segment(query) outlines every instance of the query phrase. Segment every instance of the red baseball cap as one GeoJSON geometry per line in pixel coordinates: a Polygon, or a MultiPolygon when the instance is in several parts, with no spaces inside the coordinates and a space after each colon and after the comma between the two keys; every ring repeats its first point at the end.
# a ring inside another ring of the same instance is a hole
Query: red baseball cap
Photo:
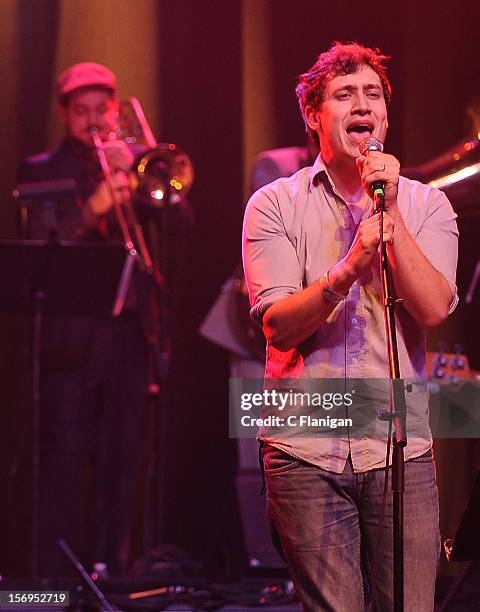
{"type": "Polygon", "coordinates": [[[91,62],[81,62],[73,65],[61,73],[57,80],[57,94],[60,99],[75,90],[85,87],[96,87],[108,89],[115,93],[117,89],[117,82],[115,74],[102,64],[91,62]]]}

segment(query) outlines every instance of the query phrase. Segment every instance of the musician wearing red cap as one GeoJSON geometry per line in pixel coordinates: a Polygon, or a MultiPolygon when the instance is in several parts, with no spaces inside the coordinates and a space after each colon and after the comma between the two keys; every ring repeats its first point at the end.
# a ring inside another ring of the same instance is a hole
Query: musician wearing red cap
{"type": "Polygon", "coordinates": [[[29,232],[37,238],[47,238],[52,231],[60,239],[96,238],[100,233],[105,236],[110,231],[116,231],[112,212],[109,216],[113,203],[109,188],[101,176],[98,159],[92,140],[92,129],[96,129],[103,143],[103,148],[110,166],[114,171],[112,175],[113,186],[120,198],[128,196],[128,173],[134,160],[134,154],[124,141],[113,138],[119,111],[117,83],[115,74],[103,65],[91,62],[83,62],[69,67],[57,79],[57,94],[59,114],[65,128],[65,138],[53,151],[29,158],[19,172],[22,181],[51,180],[75,177],[79,190],[76,207],[58,207],[56,225],[52,228],[52,221],[45,223],[43,207],[32,208],[30,212],[29,232]]]}
{"type": "MultiPolygon", "coordinates": [[[[96,563],[107,564],[110,574],[124,575],[131,560],[132,521],[146,411],[146,344],[140,318],[134,304],[128,301],[122,316],[116,319],[88,316],[47,316],[44,334],[42,364],[42,448],[40,468],[40,571],[42,576],[61,576],[71,572],[70,564],[56,544],[63,537],[88,567],[96,563]]],[[[36,200],[29,203],[27,237],[36,239],[98,241],[118,241],[121,237],[114,212],[112,194],[103,174],[92,138],[93,129],[99,135],[112,175],[112,185],[120,201],[130,198],[128,173],[134,160],[135,151],[122,140],[109,139],[115,128],[119,112],[117,80],[113,72],[101,64],[85,62],[68,67],[58,78],[57,91],[59,115],[65,127],[65,136],[58,146],[51,151],[27,159],[20,168],[20,182],[53,181],[59,179],[74,178],[76,186],[74,195],[58,197],[54,203],[36,200]]]]}
{"type": "MultiPolygon", "coordinates": [[[[307,132],[320,146],[320,153],[313,165],[261,188],[251,198],[246,209],[243,238],[244,266],[254,320],[262,327],[267,341],[265,378],[269,380],[389,379],[379,258],[381,237],[387,244],[396,296],[404,300],[396,309],[397,338],[401,376],[406,380],[419,381],[406,396],[408,441],[405,451],[405,610],[419,612],[433,611],[435,576],[439,553],[438,504],[425,383],[425,329],[439,325],[456,306],[457,229],[453,209],[442,191],[399,176],[399,160],[379,148],[362,156],[358,147],[366,137],[385,142],[391,89],[385,66],[387,57],[363,45],[334,43],[299,80],[296,91],[307,132]],[[384,184],[385,208],[382,237],[379,213],[373,208],[371,184],[384,184]]],[[[259,435],[263,451],[269,517],[305,611],[362,612],[374,596],[376,610],[393,610],[392,499],[388,493],[382,532],[378,532],[387,444],[384,435],[357,436],[347,430],[342,436],[283,435],[263,427],[259,435]]]]}

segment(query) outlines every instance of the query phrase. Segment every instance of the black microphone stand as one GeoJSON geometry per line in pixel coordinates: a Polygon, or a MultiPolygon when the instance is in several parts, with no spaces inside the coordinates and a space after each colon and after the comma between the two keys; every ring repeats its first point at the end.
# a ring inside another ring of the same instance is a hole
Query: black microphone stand
{"type": "MultiPolygon", "coordinates": [[[[142,325],[146,343],[147,360],[146,365],[147,378],[146,395],[154,420],[155,435],[153,445],[153,456],[149,470],[146,497],[144,544],[147,551],[162,543],[165,529],[165,491],[165,460],[162,450],[165,445],[165,426],[168,397],[167,390],[167,377],[170,355],[167,336],[168,332],[165,279],[168,273],[160,274],[158,259],[154,262],[131,199],[122,200],[115,190],[113,183],[113,173],[108,162],[96,127],[92,127],[90,131],[104,177],[112,199],[114,212],[122,234],[125,249],[140,256],[140,267],[144,275],[146,295],[141,295],[148,305],[144,311],[146,322],[142,325]]],[[[162,235],[163,253],[165,262],[167,249],[166,222],[162,235]]],[[[116,310],[113,316],[118,316],[121,310],[116,310]]]]}
{"type": "Polygon", "coordinates": [[[381,228],[380,266],[385,317],[390,385],[390,410],[380,411],[377,417],[382,420],[389,421],[389,447],[392,424],[394,429],[392,464],[393,533],[394,595],[394,612],[404,612],[404,570],[403,547],[404,540],[403,527],[404,462],[404,448],[407,444],[405,387],[400,372],[395,322],[395,305],[403,301],[393,297],[391,276],[386,243],[383,239],[383,226],[385,209],[384,188],[374,183],[373,188],[373,198],[375,206],[375,213],[380,212],[381,228]]]}

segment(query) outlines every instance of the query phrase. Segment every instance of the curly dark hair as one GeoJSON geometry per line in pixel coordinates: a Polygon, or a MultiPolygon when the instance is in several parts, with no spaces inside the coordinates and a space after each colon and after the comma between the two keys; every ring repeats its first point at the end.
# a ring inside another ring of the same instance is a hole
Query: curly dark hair
{"type": "Polygon", "coordinates": [[[386,71],[385,63],[390,57],[382,54],[379,49],[372,49],[355,42],[343,43],[335,41],[328,51],[321,53],[311,68],[300,76],[295,90],[299,103],[301,113],[309,136],[318,144],[318,135],[308,127],[305,114],[305,108],[310,105],[317,109],[321,106],[327,81],[335,76],[355,73],[362,64],[371,67],[378,75],[381,81],[385,99],[388,105],[391,99],[391,86],[386,71]]]}

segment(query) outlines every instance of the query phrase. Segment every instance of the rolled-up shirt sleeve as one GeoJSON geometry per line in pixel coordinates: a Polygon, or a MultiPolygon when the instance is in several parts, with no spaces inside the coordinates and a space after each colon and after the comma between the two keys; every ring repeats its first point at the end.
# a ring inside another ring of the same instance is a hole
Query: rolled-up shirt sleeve
{"type": "Polygon", "coordinates": [[[261,326],[264,313],[272,304],[298,291],[302,288],[301,270],[296,251],[286,232],[277,196],[266,186],[255,193],[248,202],[245,213],[243,229],[243,261],[245,276],[249,292],[252,318],[261,326]]]}
{"type": "Polygon", "coordinates": [[[434,190],[434,196],[430,200],[425,218],[416,239],[422,251],[433,266],[446,278],[452,293],[452,299],[449,309],[449,314],[452,313],[458,303],[458,298],[456,282],[456,274],[458,255],[458,232],[456,220],[457,216],[445,194],[440,191],[434,190]]]}

